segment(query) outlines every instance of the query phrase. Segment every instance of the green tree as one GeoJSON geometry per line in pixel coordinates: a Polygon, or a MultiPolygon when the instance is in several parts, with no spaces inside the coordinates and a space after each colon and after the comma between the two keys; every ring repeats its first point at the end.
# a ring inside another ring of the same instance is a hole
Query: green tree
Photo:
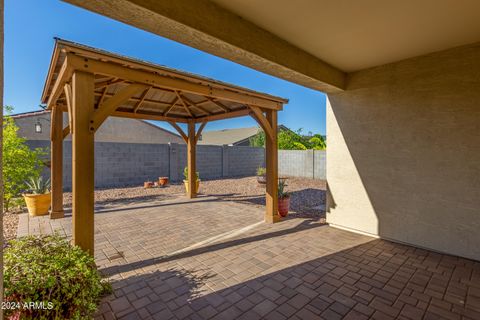
{"type": "Polygon", "coordinates": [[[311,139],[310,137],[309,142],[311,149],[318,150],[325,150],[326,148],[326,143],[324,137],[318,134],[315,134],[311,139]]]}
{"type": "Polygon", "coordinates": [[[26,139],[19,137],[17,133],[18,129],[13,119],[10,115],[14,108],[5,105],[4,109],[5,115],[3,123],[3,168],[4,190],[4,210],[8,212],[10,201],[14,198],[19,196],[22,191],[26,189],[26,181],[31,178],[38,178],[41,172],[43,165],[41,158],[45,153],[43,149],[39,148],[32,150],[25,143],[26,139]]]}
{"type": "MultiPolygon", "coordinates": [[[[311,148],[309,143],[307,139],[302,135],[302,129],[298,129],[296,132],[288,130],[280,130],[277,136],[278,148],[281,150],[306,150],[311,148]]],[[[256,147],[265,147],[265,133],[261,130],[259,130],[258,134],[250,139],[250,145],[256,147]]]]}
{"type": "Polygon", "coordinates": [[[261,130],[259,129],[257,134],[249,139],[250,143],[250,146],[255,147],[264,147],[265,145],[265,133],[261,130]]]}

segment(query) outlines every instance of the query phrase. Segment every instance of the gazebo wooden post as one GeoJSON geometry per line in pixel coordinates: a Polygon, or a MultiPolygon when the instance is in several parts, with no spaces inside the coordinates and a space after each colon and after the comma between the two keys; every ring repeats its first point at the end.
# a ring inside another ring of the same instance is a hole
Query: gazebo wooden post
{"type": "Polygon", "coordinates": [[[277,110],[266,110],[266,118],[271,130],[271,135],[266,135],[265,143],[266,157],[266,203],[265,222],[270,223],[278,222],[281,218],[278,214],[278,157],[277,134],[277,110]]]}
{"type": "Polygon", "coordinates": [[[55,105],[51,113],[51,211],[50,215],[51,219],[64,218],[63,201],[63,112],[61,106],[55,105]]]}
{"type": "Polygon", "coordinates": [[[188,193],[188,198],[193,198],[197,197],[196,182],[196,141],[195,122],[191,121],[188,124],[188,130],[187,151],[188,157],[187,161],[188,165],[188,186],[189,184],[188,193]]]}
{"type": "Polygon", "coordinates": [[[77,71],[73,73],[72,82],[72,118],[73,122],[72,145],[72,207],[73,211],[72,224],[72,229],[73,243],[78,246],[87,251],[92,255],[94,254],[94,131],[90,129],[90,120],[94,110],[94,74],[77,71]]]}

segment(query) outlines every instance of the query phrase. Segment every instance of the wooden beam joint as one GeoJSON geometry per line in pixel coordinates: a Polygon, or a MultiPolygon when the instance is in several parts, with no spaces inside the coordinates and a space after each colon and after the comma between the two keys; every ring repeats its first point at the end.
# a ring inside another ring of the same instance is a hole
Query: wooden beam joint
{"type": "Polygon", "coordinates": [[[176,123],[172,121],[168,121],[169,124],[177,130],[177,131],[183,139],[185,143],[188,143],[188,138],[187,136],[181,128],[181,127],[176,124],[176,123]]]}
{"type": "Polygon", "coordinates": [[[118,107],[123,104],[127,101],[133,96],[137,94],[142,91],[144,91],[149,87],[143,84],[134,83],[127,86],[123,88],[119,91],[113,96],[100,105],[98,109],[96,109],[90,119],[89,131],[96,132],[101,125],[111,114],[115,112],[118,107]]]}
{"type": "Polygon", "coordinates": [[[249,107],[253,112],[252,116],[259,124],[264,131],[267,137],[271,142],[275,139],[274,135],[278,134],[277,133],[273,131],[273,129],[271,125],[264,114],[263,113],[261,109],[255,106],[249,106],[249,107]]]}

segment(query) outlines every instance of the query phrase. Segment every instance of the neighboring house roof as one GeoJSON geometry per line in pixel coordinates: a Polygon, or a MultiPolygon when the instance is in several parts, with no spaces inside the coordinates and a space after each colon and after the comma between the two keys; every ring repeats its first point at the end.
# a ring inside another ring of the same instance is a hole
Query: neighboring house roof
{"type": "MultiPolygon", "coordinates": [[[[154,130],[146,131],[155,135],[151,137],[157,137],[155,130],[164,136],[173,136],[178,139],[170,142],[184,143],[180,135],[158,126],[148,121],[137,119],[127,119],[112,117],[110,118],[115,119],[113,129],[108,121],[103,125],[111,128],[105,128],[109,133],[110,136],[119,130],[124,126],[131,123],[127,121],[131,121],[140,124],[149,128],[154,128],[154,130]]],[[[45,139],[44,135],[38,135],[32,132],[31,128],[26,128],[31,124],[24,121],[36,121],[27,119],[32,118],[44,117],[47,121],[49,127],[50,110],[36,110],[27,112],[9,115],[15,120],[20,128],[20,132],[28,139],[39,140],[45,139]]],[[[101,126],[99,133],[100,134],[99,139],[102,141],[110,141],[110,139],[101,132],[102,128],[101,126]]],[[[138,129],[143,127],[140,126],[130,130],[138,129]]],[[[111,142],[118,142],[114,138],[111,142]]],[[[136,131],[131,133],[134,137],[136,131]]],[[[141,140],[139,136],[139,141],[146,142],[141,140]]],[[[50,131],[47,129],[46,133],[50,131]]],[[[63,121],[66,121],[65,117],[63,121]]],[[[154,138],[149,140],[155,140],[154,138]]],[[[135,140],[135,137],[132,138],[135,140]]]]}
{"type": "Polygon", "coordinates": [[[34,110],[36,111],[32,111],[21,113],[20,113],[9,115],[10,116],[15,119],[28,117],[41,115],[44,114],[48,114],[51,112],[47,110],[34,110]]]}
{"type": "MultiPolygon", "coordinates": [[[[202,133],[201,138],[198,142],[199,144],[208,145],[236,145],[244,142],[248,140],[252,137],[256,135],[261,129],[258,127],[246,127],[248,128],[227,129],[211,131],[207,131],[202,133]]],[[[283,125],[279,125],[278,130],[291,130],[283,125]]]]}

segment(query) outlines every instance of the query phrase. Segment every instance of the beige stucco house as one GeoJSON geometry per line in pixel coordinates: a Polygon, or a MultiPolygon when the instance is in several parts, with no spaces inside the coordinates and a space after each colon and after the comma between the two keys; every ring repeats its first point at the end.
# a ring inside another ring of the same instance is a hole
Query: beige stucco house
{"type": "MultiPolygon", "coordinates": [[[[129,119],[114,117],[109,117],[96,134],[96,142],[103,142],[138,143],[153,143],[157,144],[176,143],[184,144],[183,139],[177,134],[159,127],[146,121],[135,119],[129,119]]],[[[50,140],[50,111],[42,110],[12,115],[15,122],[19,128],[18,134],[28,140],[50,140]]],[[[65,114],[63,121],[65,127],[68,122],[68,115],[65,114]]],[[[71,140],[71,134],[64,139],[71,140]]]]}
{"type": "Polygon", "coordinates": [[[116,0],[65,0],[71,3],[140,28],[290,81],[324,92],[328,95],[327,114],[327,176],[330,193],[327,221],[333,226],[430,249],[480,260],[480,102],[480,2],[475,0],[455,1],[383,1],[296,1],[254,0],[186,0],[182,1],[116,0]]]}

